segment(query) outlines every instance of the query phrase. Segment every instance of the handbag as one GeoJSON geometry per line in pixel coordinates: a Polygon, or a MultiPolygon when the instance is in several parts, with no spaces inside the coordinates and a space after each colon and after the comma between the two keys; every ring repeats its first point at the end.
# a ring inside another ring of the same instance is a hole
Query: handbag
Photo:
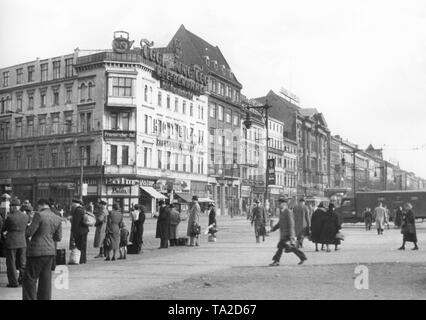
{"type": "Polygon", "coordinates": [[[105,237],[103,242],[103,246],[104,250],[111,250],[112,246],[112,242],[111,237],[109,233],[107,233],[105,237]]]}
{"type": "Polygon", "coordinates": [[[198,225],[194,223],[192,226],[191,231],[191,235],[194,237],[200,234],[201,232],[201,227],[198,225]]]}
{"type": "Polygon", "coordinates": [[[81,252],[77,248],[73,248],[70,253],[69,264],[72,265],[78,265],[80,260],[81,252]]]}
{"type": "Polygon", "coordinates": [[[96,224],[96,220],[95,216],[90,213],[91,212],[85,211],[83,218],[83,224],[89,227],[92,226],[94,226],[96,224]]]}
{"type": "Polygon", "coordinates": [[[336,239],[344,241],[343,240],[345,239],[344,235],[340,232],[338,232],[335,237],[336,239]]]}

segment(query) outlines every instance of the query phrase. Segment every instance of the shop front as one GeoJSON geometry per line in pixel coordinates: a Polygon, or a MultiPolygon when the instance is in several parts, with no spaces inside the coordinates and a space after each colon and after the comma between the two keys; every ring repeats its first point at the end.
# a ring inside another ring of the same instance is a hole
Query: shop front
{"type": "Polygon", "coordinates": [[[277,209],[279,208],[279,199],[282,195],[283,197],[283,187],[279,186],[268,186],[269,191],[268,192],[269,199],[270,211],[272,214],[276,214],[277,209]]]}
{"type": "Polygon", "coordinates": [[[118,203],[120,210],[124,213],[129,213],[132,207],[139,202],[139,179],[129,179],[121,177],[105,177],[106,195],[106,199],[108,206],[108,210],[112,209],[113,203],[118,203]]]}
{"type": "Polygon", "coordinates": [[[35,178],[13,178],[11,182],[12,182],[12,194],[14,197],[18,197],[21,201],[28,200],[32,203],[35,203],[36,200],[35,195],[35,188],[36,182],[35,178]]]}
{"type": "Polygon", "coordinates": [[[12,191],[12,183],[11,178],[0,178],[0,195],[2,195],[6,193],[10,195],[12,191]]]}

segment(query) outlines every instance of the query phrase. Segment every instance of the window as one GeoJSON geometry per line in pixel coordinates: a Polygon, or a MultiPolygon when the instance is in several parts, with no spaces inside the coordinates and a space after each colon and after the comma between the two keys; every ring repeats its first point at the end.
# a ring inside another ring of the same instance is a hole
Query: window
{"type": "Polygon", "coordinates": [[[85,102],[86,98],[86,92],[87,88],[85,84],[83,82],[80,87],[80,102],[85,102]]]}
{"type": "Polygon", "coordinates": [[[218,106],[218,120],[223,121],[223,117],[224,107],[219,105],[218,106]]]}
{"type": "Polygon", "coordinates": [[[47,81],[48,79],[48,64],[46,63],[42,64],[41,65],[41,81],[47,81]]]}
{"type": "Polygon", "coordinates": [[[159,90],[158,95],[158,106],[161,107],[162,105],[162,94],[159,90]]]}
{"type": "Polygon", "coordinates": [[[117,165],[117,147],[118,146],[114,145],[109,146],[111,147],[110,152],[110,164],[113,165],[117,165]]]}
{"type": "Polygon", "coordinates": [[[16,110],[17,112],[21,112],[22,110],[22,106],[23,102],[22,98],[22,94],[19,94],[18,96],[17,94],[16,110]]]}
{"type": "Polygon", "coordinates": [[[193,108],[193,103],[190,103],[190,116],[193,116],[194,111],[193,108]]]}
{"type": "Polygon", "coordinates": [[[93,100],[93,87],[94,87],[93,83],[90,82],[88,85],[88,95],[87,100],[89,101],[93,100]]]}
{"type": "Polygon", "coordinates": [[[28,82],[33,82],[34,80],[35,67],[33,66],[28,66],[27,70],[28,72],[28,82]]]}
{"type": "Polygon", "coordinates": [[[15,138],[17,138],[18,139],[23,137],[23,135],[22,118],[20,118],[15,120],[15,138]]]}
{"type": "Polygon", "coordinates": [[[64,114],[65,120],[65,132],[67,133],[71,133],[72,131],[72,112],[68,112],[64,114]]]}
{"type": "Polygon", "coordinates": [[[26,167],[27,169],[31,169],[33,166],[33,150],[31,149],[27,149],[26,152],[26,167]]]}
{"type": "Polygon", "coordinates": [[[231,111],[226,111],[225,118],[226,123],[231,123],[231,111]]]}
{"type": "Polygon", "coordinates": [[[210,117],[215,118],[216,118],[216,105],[212,103],[211,103],[209,107],[210,113],[210,117]]]}
{"type": "Polygon", "coordinates": [[[58,106],[59,104],[59,91],[54,91],[53,94],[53,104],[54,106],[58,106]]]}
{"type": "Polygon", "coordinates": [[[234,114],[233,119],[233,125],[235,126],[239,126],[239,116],[238,114],[234,114]]]}
{"type": "Polygon", "coordinates": [[[20,68],[16,70],[16,84],[21,84],[23,81],[23,70],[24,69],[20,68]]]}
{"type": "Polygon", "coordinates": [[[149,86],[145,85],[144,90],[144,101],[147,102],[148,102],[148,87],[149,86]]]}
{"type": "Polygon", "coordinates": [[[33,94],[28,94],[28,110],[33,110],[34,108],[34,98],[33,94]]]}
{"type": "Polygon", "coordinates": [[[51,167],[58,167],[58,147],[51,147],[51,151],[50,149],[51,155],[51,167]]]}
{"type": "Polygon", "coordinates": [[[46,117],[44,114],[43,116],[39,116],[39,120],[38,118],[39,123],[38,128],[39,126],[39,136],[43,136],[46,135],[46,117]]]}
{"type": "Polygon", "coordinates": [[[130,97],[134,94],[132,94],[133,80],[132,78],[118,77],[114,77],[112,78],[113,86],[113,96],[126,97],[130,97]]]}
{"type": "Polygon", "coordinates": [[[59,132],[59,113],[56,113],[51,115],[51,134],[58,134],[59,132]]]}
{"type": "Polygon", "coordinates": [[[201,106],[201,120],[204,120],[204,108],[205,107],[201,106]]]}
{"type": "Polygon", "coordinates": [[[80,132],[91,131],[92,129],[92,113],[90,112],[81,112],[80,115],[80,132]]]}
{"type": "Polygon", "coordinates": [[[2,114],[6,112],[5,101],[3,97],[1,100],[1,106],[0,113],[2,114]]]}
{"type": "Polygon", "coordinates": [[[53,79],[59,79],[60,77],[60,63],[62,62],[58,61],[54,61],[53,64],[53,79]]]}
{"type": "Polygon", "coordinates": [[[184,99],[182,107],[182,113],[185,114],[186,114],[186,102],[184,99]]]}
{"type": "Polygon", "coordinates": [[[167,170],[170,170],[171,168],[171,152],[168,151],[167,154],[167,167],[166,165],[167,170]]]}
{"type": "Polygon", "coordinates": [[[122,130],[128,131],[129,129],[129,113],[122,113],[122,119],[121,117],[122,126],[122,130]]]}
{"type": "Polygon", "coordinates": [[[143,153],[144,155],[143,165],[146,169],[148,166],[148,148],[146,147],[144,147],[144,151],[143,153]]]}
{"type": "Polygon", "coordinates": [[[46,91],[41,91],[40,94],[40,107],[46,107],[46,91]]]}
{"type": "Polygon", "coordinates": [[[129,163],[129,146],[122,146],[122,165],[128,165],[129,163]]]}
{"type": "Polygon", "coordinates": [[[183,155],[183,170],[181,171],[186,172],[187,168],[187,155],[183,155]]]}
{"type": "Polygon", "coordinates": [[[161,169],[162,167],[162,151],[160,150],[158,150],[158,168],[161,169]]]}
{"type": "Polygon", "coordinates": [[[144,131],[147,135],[148,133],[148,115],[145,115],[144,118],[145,122],[144,120],[144,130],[146,131],[144,131]]]}
{"type": "Polygon", "coordinates": [[[179,171],[179,154],[176,153],[175,156],[175,171],[179,171]]]}
{"type": "Polygon", "coordinates": [[[39,148],[38,151],[38,168],[44,168],[45,166],[45,148],[39,148]]]}
{"type": "Polygon", "coordinates": [[[73,58],[67,58],[69,59],[65,59],[65,76],[66,78],[74,76],[73,75],[73,58]]]}
{"type": "Polygon", "coordinates": [[[34,134],[34,118],[32,117],[27,117],[27,137],[32,137],[34,134]]]}
{"type": "Polygon", "coordinates": [[[190,173],[194,172],[194,160],[192,154],[190,157],[190,168],[189,172],[192,172],[190,173]]]}
{"type": "Polygon", "coordinates": [[[179,99],[177,98],[175,98],[175,112],[179,112],[179,108],[178,107],[179,103],[179,99]]]}
{"type": "Polygon", "coordinates": [[[4,73],[3,71],[3,86],[6,87],[9,85],[9,71],[5,71],[4,73]]]}
{"type": "Polygon", "coordinates": [[[167,109],[170,109],[171,108],[170,101],[170,97],[168,94],[167,97],[166,103],[167,109]]]}
{"type": "Polygon", "coordinates": [[[19,151],[15,150],[15,168],[17,169],[21,169],[22,158],[22,154],[21,151],[19,151]]]}
{"type": "Polygon", "coordinates": [[[66,87],[66,104],[71,104],[72,102],[72,87],[70,86],[68,87],[66,87]]]}
{"type": "Polygon", "coordinates": [[[65,167],[67,167],[71,166],[71,146],[68,145],[64,147],[64,163],[65,167]]]}
{"type": "Polygon", "coordinates": [[[80,161],[85,161],[85,165],[88,166],[90,165],[91,159],[91,147],[89,146],[81,146],[80,149],[80,161]]]}

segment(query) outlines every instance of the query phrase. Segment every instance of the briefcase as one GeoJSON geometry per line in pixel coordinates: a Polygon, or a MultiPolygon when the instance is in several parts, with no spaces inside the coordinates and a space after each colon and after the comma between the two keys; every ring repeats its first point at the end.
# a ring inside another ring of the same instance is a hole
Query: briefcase
{"type": "Polygon", "coordinates": [[[66,265],[66,249],[57,249],[56,252],[56,265],[66,265]]]}
{"type": "Polygon", "coordinates": [[[178,246],[185,246],[187,243],[187,238],[179,238],[178,241],[178,246]]]}

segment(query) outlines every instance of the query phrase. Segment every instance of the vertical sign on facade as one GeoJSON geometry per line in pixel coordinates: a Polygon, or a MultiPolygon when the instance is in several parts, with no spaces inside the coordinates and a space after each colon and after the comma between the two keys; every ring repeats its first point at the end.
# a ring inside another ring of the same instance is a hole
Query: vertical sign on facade
{"type": "Polygon", "coordinates": [[[276,184],[275,171],[275,159],[268,159],[267,166],[268,164],[267,173],[268,185],[274,185],[276,184]]]}

